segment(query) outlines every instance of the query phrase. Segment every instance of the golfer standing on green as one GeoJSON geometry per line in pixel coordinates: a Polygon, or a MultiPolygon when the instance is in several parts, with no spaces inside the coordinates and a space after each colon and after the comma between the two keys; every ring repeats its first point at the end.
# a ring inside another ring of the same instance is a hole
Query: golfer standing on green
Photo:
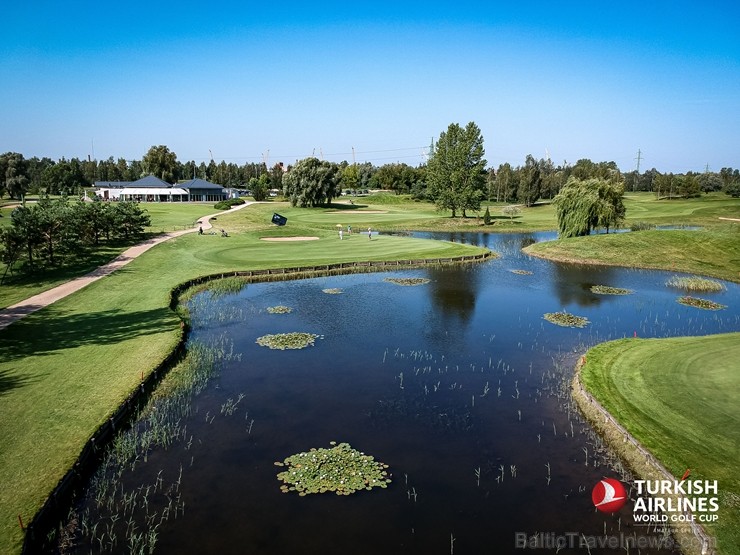
{"type": "Polygon", "coordinates": [[[370,227],[368,227],[368,237],[370,241],[372,238],[372,232],[370,227]]]}

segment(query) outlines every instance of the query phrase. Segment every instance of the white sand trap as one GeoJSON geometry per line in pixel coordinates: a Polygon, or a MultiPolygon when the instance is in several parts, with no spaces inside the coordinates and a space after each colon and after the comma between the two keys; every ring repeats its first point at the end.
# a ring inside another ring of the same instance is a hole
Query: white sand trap
{"type": "Polygon", "coordinates": [[[356,210],[350,211],[338,210],[333,211],[329,211],[329,213],[335,214],[349,215],[376,214],[385,214],[389,211],[377,210],[356,210]]]}
{"type": "Polygon", "coordinates": [[[306,241],[319,240],[319,237],[303,236],[297,236],[293,237],[263,237],[259,239],[266,241],[280,242],[291,241],[306,241]]]}

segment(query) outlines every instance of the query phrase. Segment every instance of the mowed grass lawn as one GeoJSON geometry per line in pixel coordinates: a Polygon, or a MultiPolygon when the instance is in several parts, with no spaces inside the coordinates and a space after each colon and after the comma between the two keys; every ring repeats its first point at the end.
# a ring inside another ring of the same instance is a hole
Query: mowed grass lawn
{"type": "MultiPolygon", "coordinates": [[[[105,244],[93,254],[81,262],[48,271],[42,274],[27,276],[15,276],[8,274],[4,283],[0,288],[0,308],[5,308],[82,275],[86,274],[116,258],[132,244],[119,243],[105,244]]],[[[158,234],[164,232],[193,228],[198,218],[218,212],[212,204],[160,203],[143,204],[151,219],[151,226],[145,231],[149,234],[158,234]]],[[[10,224],[10,213],[13,209],[3,207],[0,211],[4,217],[0,219],[0,226],[10,224]]],[[[0,275],[5,274],[6,268],[0,261],[0,275]]]]}
{"type": "Polygon", "coordinates": [[[572,238],[534,244],[524,248],[525,252],[532,255],[565,262],[596,264],[670,270],[703,275],[736,282],[740,282],[740,223],[720,225],[714,228],[694,231],[682,230],[656,230],[572,238]]]}
{"type": "MultiPolygon", "coordinates": [[[[219,217],[212,223],[216,229],[226,228],[231,237],[188,235],[156,247],[115,274],[15,324],[0,333],[0,485],[0,553],[18,551],[23,538],[16,518],[19,514],[28,522],[93,432],[139,382],[142,372],[147,373],[165,358],[179,339],[179,320],[167,307],[169,290],[177,284],[200,275],[237,270],[308,265],[342,261],[438,257],[477,253],[481,250],[456,244],[382,235],[370,241],[361,233],[339,242],[336,225],[352,225],[353,230],[448,229],[478,231],[512,231],[555,228],[554,212],[548,203],[529,208],[507,225],[501,217],[496,225],[484,226],[477,218],[453,219],[435,212],[431,205],[390,198],[371,197],[327,208],[309,210],[293,208],[284,203],[257,204],[219,217]],[[315,236],[320,240],[304,242],[265,242],[262,237],[315,236]],[[278,228],[269,222],[274,211],[288,217],[288,226],[278,228]]],[[[732,216],[740,204],[716,196],[716,200],[672,201],[669,207],[645,194],[629,201],[651,207],[650,213],[663,223],[717,224],[717,213],[732,216]]],[[[144,205],[157,213],[151,229],[174,230],[214,211],[210,205],[144,205]]],[[[663,245],[649,240],[644,246],[652,259],[674,239],[663,245]]],[[[683,256],[700,260],[714,255],[710,250],[693,250],[683,256]]],[[[735,252],[723,242],[718,252],[735,252]]]]}
{"type": "Polygon", "coordinates": [[[633,233],[608,234],[562,239],[534,244],[524,249],[528,254],[565,262],[597,264],[670,270],[698,274],[738,282],[740,278],[740,222],[733,222],[719,218],[740,218],[740,200],[723,194],[710,194],[697,199],[658,200],[648,193],[625,194],[627,223],[644,221],[658,225],[685,225],[700,226],[702,230],[652,230],[633,233]]]}
{"type": "MultiPolygon", "coordinates": [[[[0,485],[0,553],[18,552],[23,538],[16,516],[20,515],[27,524],[97,428],[137,385],[141,378],[161,362],[180,339],[180,321],[168,307],[169,291],[176,285],[196,276],[224,271],[310,265],[353,260],[386,260],[478,254],[484,249],[457,244],[386,235],[375,236],[370,241],[364,234],[340,241],[334,224],[348,222],[328,213],[316,222],[300,223],[299,210],[282,207],[290,217],[287,227],[277,227],[268,223],[276,205],[253,205],[218,218],[214,225],[228,229],[230,236],[190,234],[157,246],[112,275],[0,331],[0,485]],[[286,235],[317,236],[320,240],[301,242],[266,242],[261,237],[286,235]]],[[[365,225],[379,225],[385,214],[368,214],[357,219],[365,225]]]]}
{"type": "MultiPolygon", "coordinates": [[[[437,212],[431,203],[412,201],[409,196],[380,193],[363,197],[340,197],[328,208],[303,209],[293,208],[283,202],[268,202],[249,209],[251,217],[238,223],[236,231],[269,229],[272,212],[278,212],[289,217],[289,225],[285,228],[271,230],[270,233],[296,234],[296,227],[308,227],[326,233],[337,223],[352,225],[355,230],[366,230],[368,225],[383,231],[419,230],[454,231],[524,232],[557,229],[556,214],[550,201],[544,200],[531,207],[521,206],[521,214],[511,219],[502,215],[501,211],[508,203],[485,203],[478,213],[469,213],[467,218],[450,218],[450,212],[437,212]],[[493,222],[485,226],[482,217],[487,205],[493,222]]],[[[721,221],[719,217],[740,218],[740,199],[734,199],[722,193],[715,193],[696,199],[657,200],[652,193],[627,193],[624,198],[627,211],[627,226],[632,222],[641,221],[664,225],[696,225],[711,228],[732,226],[721,221]]],[[[0,286],[0,307],[6,307],[90,271],[114,258],[127,247],[121,245],[109,245],[86,262],[57,269],[40,276],[32,276],[10,279],[10,287],[0,286]]],[[[193,228],[197,219],[217,212],[211,203],[144,203],[143,207],[149,212],[152,224],[146,231],[150,234],[193,228]]],[[[9,225],[11,208],[0,207],[0,225],[9,225]]],[[[0,262],[0,274],[6,269],[0,262]]],[[[661,249],[667,245],[656,245],[661,249]]]]}
{"type": "Polygon", "coordinates": [[[626,339],[599,345],[589,350],[581,374],[582,383],[620,423],[659,459],[674,476],[679,477],[690,467],[692,479],[718,480],[720,513],[718,523],[707,527],[717,537],[720,553],[736,553],[740,542],[740,476],[737,471],[740,458],[740,403],[737,396],[740,391],[740,332],[706,337],[684,337],[661,339],[626,339]]]}

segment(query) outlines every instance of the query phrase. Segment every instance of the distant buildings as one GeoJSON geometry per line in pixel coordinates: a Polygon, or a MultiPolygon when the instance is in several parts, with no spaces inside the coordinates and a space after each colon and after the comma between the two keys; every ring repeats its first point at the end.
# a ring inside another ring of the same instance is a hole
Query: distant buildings
{"type": "Polygon", "coordinates": [[[229,197],[229,193],[223,186],[211,183],[202,179],[192,179],[186,182],[172,185],[152,175],[148,175],[134,182],[97,181],[94,185],[94,193],[103,200],[131,200],[145,202],[216,202],[225,200],[229,197]]]}

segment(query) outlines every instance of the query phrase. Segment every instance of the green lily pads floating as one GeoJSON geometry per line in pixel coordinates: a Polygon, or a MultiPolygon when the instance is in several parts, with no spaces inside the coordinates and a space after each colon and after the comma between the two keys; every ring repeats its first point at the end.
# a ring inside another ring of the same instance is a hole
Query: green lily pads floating
{"type": "Polygon", "coordinates": [[[343,290],[339,288],[326,288],[328,289],[323,289],[322,292],[326,294],[342,294],[343,290]]]}
{"type": "Polygon", "coordinates": [[[617,288],[608,286],[600,285],[595,285],[590,288],[591,292],[596,294],[607,295],[628,295],[634,293],[634,291],[629,289],[617,288]]]}
{"type": "Polygon", "coordinates": [[[384,281],[392,283],[403,286],[415,286],[429,283],[431,280],[427,278],[384,278],[384,281]]]}
{"type": "Polygon", "coordinates": [[[531,275],[534,273],[533,272],[525,270],[519,269],[512,269],[511,272],[518,275],[531,275]]]}
{"type": "Polygon", "coordinates": [[[314,345],[315,339],[320,337],[319,335],[310,333],[300,332],[289,332],[291,333],[270,334],[259,337],[256,341],[259,345],[268,347],[272,349],[286,350],[287,349],[301,349],[314,345]]]}
{"type": "Polygon", "coordinates": [[[286,306],[278,305],[279,306],[269,307],[266,309],[268,313],[275,314],[285,314],[290,313],[292,312],[292,308],[286,306]]]}
{"type": "Polygon", "coordinates": [[[720,310],[726,308],[726,306],[709,300],[688,296],[682,296],[677,299],[677,302],[684,305],[702,309],[707,310],[720,310]]]}
{"type": "Polygon", "coordinates": [[[331,448],[313,448],[309,451],[295,454],[274,465],[288,468],[278,474],[277,478],[284,483],[279,487],[283,493],[295,491],[301,496],[309,494],[332,492],[338,495],[349,495],[361,490],[370,490],[375,487],[386,488],[391,481],[387,474],[388,465],[377,461],[372,457],[356,450],[346,443],[330,442],[331,448]]]}
{"type": "Polygon", "coordinates": [[[564,312],[548,313],[543,314],[544,319],[554,324],[565,327],[577,327],[581,328],[590,323],[587,318],[573,315],[563,311],[564,312]]]}

